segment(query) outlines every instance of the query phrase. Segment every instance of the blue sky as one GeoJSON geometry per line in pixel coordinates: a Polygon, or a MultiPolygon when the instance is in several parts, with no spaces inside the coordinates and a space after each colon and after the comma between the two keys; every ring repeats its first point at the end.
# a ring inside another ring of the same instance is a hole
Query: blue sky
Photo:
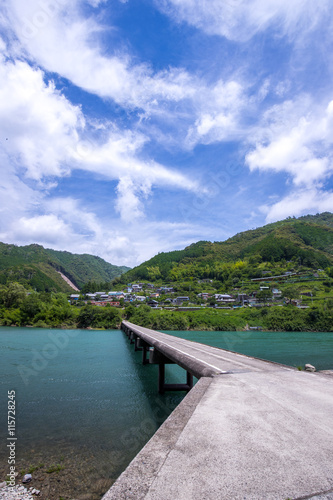
{"type": "Polygon", "coordinates": [[[0,241],[22,245],[37,242],[49,248],[98,255],[115,264],[133,266],[162,251],[179,249],[199,240],[221,241],[236,233],[287,217],[333,210],[332,160],[333,142],[333,25],[333,9],[327,0],[139,0],[13,0],[0,7],[0,212],[0,241]]]}

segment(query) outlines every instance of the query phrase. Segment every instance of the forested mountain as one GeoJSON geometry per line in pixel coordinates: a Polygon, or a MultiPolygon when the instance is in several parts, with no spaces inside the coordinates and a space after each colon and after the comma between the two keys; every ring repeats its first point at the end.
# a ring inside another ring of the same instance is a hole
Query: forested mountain
{"type": "Polygon", "coordinates": [[[113,282],[117,285],[140,280],[172,282],[181,282],[195,278],[217,280],[227,286],[239,279],[259,277],[270,272],[274,274],[288,270],[331,269],[333,274],[333,214],[326,212],[322,214],[304,216],[299,218],[290,218],[255,229],[240,233],[223,242],[200,241],[180,250],[159,254],[131,270],[124,266],[115,266],[98,257],[86,254],[81,255],[47,249],[35,244],[22,247],[0,243],[0,283],[5,284],[15,281],[38,291],[60,291],[69,292],[74,290],[64,280],[59,273],[63,273],[79,290],[88,283],[96,284],[113,282]]]}
{"type": "Polygon", "coordinates": [[[304,216],[297,219],[290,217],[284,220],[255,229],[242,232],[223,242],[216,242],[200,241],[189,246],[183,250],[161,253],[126,273],[116,280],[116,283],[125,283],[137,280],[147,280],[154,281],[159,280],[175,282],[192,278],[205,279],[214,279],[224,281],[233,273],[236,278],[241,276],[247,278],[260,277],[263,269],[275,268],[273,272],[285,271],[287,262],[288,268],[309,269],[327,268],[333,265],[333,214],[326,212],[321,214],[304,216]]]}
{"type": "Polygon", "coordinates": [[[5,244],[0,242],[0,283],[5,284],[15,281],[39,291],[58,291],[69,292],[73,290],[67,282],[62,278],[61,273],[66,277],[79,289],[87,282],[92,281],[97,283],[110,282],[116,277],[129,270],[129,268],[124,266],[119,267],[108,263],[99,257],[86,254],[79,255],[64,251],[57,251],[45,248],[36,244],[21,247],[14,245],[5,244]]]}

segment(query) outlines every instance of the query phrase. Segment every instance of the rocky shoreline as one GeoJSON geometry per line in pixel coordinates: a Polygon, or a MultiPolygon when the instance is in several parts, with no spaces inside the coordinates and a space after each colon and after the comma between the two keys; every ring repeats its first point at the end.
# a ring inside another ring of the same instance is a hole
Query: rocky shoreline
{"type": "Polygon", "coordinates": [[[33,500],[40,495],[40,491],[32,487],[28,489],[22,485],[8,486],[6,482],[2,482],[4,483],[0,483],[0,498],[3,500],[33,500]]]}
{"type": "Polygon", "coordinates": [[[15,481],[16,485],[12,487],[8,486],[6,482],[8,472],[5,457],[0,457],[0,500],[6,500],[96,500],[100,500],[104,494],[111,486],[117,476],[116,475],[111,479],[113,459],[109,454],[104,454],[102,450],[98,456],[93,453],[86,446],[79,449],[63,444],[60,448],[51,450],[31,450],[16,460],[17,475],[15,481]],[[26,473],[31,474],[31,481],[27,484],[21,484],[26,473]],[[103,465],[100,463],[103,458],[103,465]]]}

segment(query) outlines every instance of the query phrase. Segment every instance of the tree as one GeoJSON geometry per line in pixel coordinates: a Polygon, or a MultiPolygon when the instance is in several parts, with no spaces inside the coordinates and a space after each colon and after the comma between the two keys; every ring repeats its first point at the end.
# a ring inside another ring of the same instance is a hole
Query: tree
{"type": "Polygon", "coordinates": [[[290,300],[294,299],[298,299],[300,294],[299,294],[298,290],[291,286],[287,287],[286,287],[283,292],[284,297],[290,300]]]}
{"type": "Polygon", "coordinates": [[[13,282],[8,285],[7,289],[4,294],[4,303],[7,308],[15,307],[19,307],[22,303],[26,297],[27,293],[25,289],[21,284],[14,282],[13,282]]]}
{"type": "Polygon", "coordinates": [[[159,266],[150,266],[152,267],[147,267],[148,275],[148,276],[151,281],[155,281],[162,276],[161,275],[161,274],[159,266]]]}
{"type": "Polygon", "coordinates": [[[256,296],[256,297],[260,302],[264,302],[264,304],[271,300],[273,296],[272,291],[268,289],[264,289],[264,290],[259,291],[256,296]]]}
{"type": "Polygon", "coordinates": [[[20,307],[21,312],[24,323],[26,323],[33,319],[45,306],[41,300],[39,298],[38,294],[34,292],[26,297],[25,298],[22,303],[20,307]]]}
{"type": "Polygon", "coordinates": [[[86,328],[91,325],[93,324],[95,318],[96,312],[96,308],[91,305],[85,305],[80,311],[78,318],[78,327],[81,328],[86,328]]]}
{"type": "Polygon", "coordinates": [[[126,320],[128,320],[135,314],[136,310],[136,309],[132,304],[128,303],[128,306],[126,303],[125,310],[125,316],[126,320]]]}

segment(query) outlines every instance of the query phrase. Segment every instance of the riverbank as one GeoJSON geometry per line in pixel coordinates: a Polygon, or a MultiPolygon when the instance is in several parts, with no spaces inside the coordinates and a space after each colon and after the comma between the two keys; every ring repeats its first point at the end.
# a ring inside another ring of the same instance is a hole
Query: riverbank
{"type": "MultiPolygon", "coordinates": [[[[100,457],[96,457],[88,449],[83,447],[79,450],[71,448],[64,443],[59,443],[50,451],[38,448],[26,452],[24,457],[19,457],[16,462],[18,474],[16,478],[16,490],[21,495],[16,498],[24,499],[39,498],[53,500],[75,500],[99,500],[112,484],[116,478],[111,479],[100,473],[100,457]],[[31,473],[32,481],[26,485],[21,482],[26,473],[31,473]],[[31,489],[39,491],[38,495],[31,493],[31,489]],[[26,491],[18,488],[25,486],[26,491]]],[[[14,500],[16,496],[10,496],[11,488],[0,488],[0,499],[14,500]]],[[[7,480],[8,466],[0,465],[0,483],[7,480]]],[[[2,457],[1,464],[6,464],[6,457],[2,457]]]]}
{"type": "Polygon", "coordinates": [[[212,308],[203,308],[197,311],[180,311],[158,310],[144,306],[136,308],[130,306],[125,311],[125,318],[135,324],[157,330],[228,331],[246,331],[252,328],[261,329],[267,331],[284,331],[289,332],[294,331],[329,332],[333,331],[333,311],[329,309],[319,309],[315,307],[307,309],[299,309],[291,305],[256,308],[240,308],[223,310],[212,308]]]}
{"type": "Polygon", "coordinates": [[[138,325],[158,330],[197,331],[246,331],[250,329],[255,329],[269,331],[286,331],[333,332],[333,309],[326,307],[319,308],[315,306],[303,310],[291,305],[263,307],[259,308],[243,307],[232,309],[200,308],[196,310],[169,310],[152,308],[146,305],[135,306],[129,305],[122,309],[109,306],[101,307],[90,305],[79,307],[66,304],[32,315],[28,318],[22,309],[0,309],[0,326],[12,326],[40,328],[79,329],[106,330],[120,328],[122,320],[129,320],[138,325]]]}

